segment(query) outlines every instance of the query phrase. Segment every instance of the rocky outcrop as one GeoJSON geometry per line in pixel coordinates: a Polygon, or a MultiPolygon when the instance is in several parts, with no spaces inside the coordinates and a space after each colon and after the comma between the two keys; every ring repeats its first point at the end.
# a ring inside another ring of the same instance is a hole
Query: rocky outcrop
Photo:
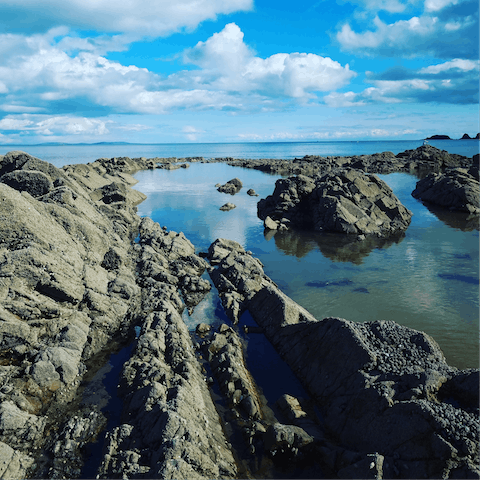
{"type": "Polygon", "coordinates": [[[397,155],[397,158],[401,158],[403,161],[412,162],[415,164],[415,168],[421,170],[428,170],[439,171],[451,167],[467,167],[472,161],[463,156],[456,154],[452,154],[444,150],[439,149],[430,145],[424,145],[414,150],[408,150],[397,155]]]}
{"type": "Polygon", "coordinates": [[[100,402],[83,403],[83,382],[92,377],[111,353],[133,340],[135,324],[142,328],[132,360],[125,368],[121,392],[130,411],[124,416],[127,423],[109,432],[105,456],[98,474],[120,477],[127,461],[129,471],[153,477],[172,477],[181,472],[186,477],[235,477],[235,465],[204,379],[194,355],[190,337],[180,314],[185,308],[192,309],[210,289],[210,282],[201,278],[206,265],[183,234],[167,231],[149,219],[139,220],[135,205],[146,197],[130,188],[136,181],[129,175],[149,162],[126,159],[102,159],[88,165],[76,165],[58,169],[23,152],[11,152],[0,159],[0,410],[0,477],[5,478],[75,478],[81,475],[86,445],[95,440],[107,422],[100,402]],[[188,439],[176,438],[185,420],[188,439]],[[156,424],[155,434],[145,435],[155,414],[156,424]],[[137,449],[140,440],[149,453],[137,449]],[[140,244],[134,241],[139,234],[140,244]]]}
{"type": "Polygon", "coordinates": [[[349,234],[386,236],[404,231],[410,223],[412,213],[402,205],[387,185],[376,176],[365,174],[356,170],[338,170],[313,178],[301,175],[278,180],[273,194],[265,199],[260,200],[258,204],[258,217],[265,221],[265,227],[273,229],[272,221],[284,229],[292,227],[322,231],[340,232],[349,234]]]}
{"type": "Polygon", "coordinates": [[[417,182],[415,190],[411,193],[413,197],[453,210],[462,211],[476,215],[480,214],[480,187],[478,179],[473,176],[462,169],[448,169],[443,174],[432,173],[417,182]]]}
{"type": "Polygon", "coordinates": [[[337,318],[327,318],[319,321],[282,293],[264,273],[260,263],[245,252],[239,244],[218,240],[210,246],[209,257],[215,266],[210,275],[219,291],[223,307],[234,321],[243,311],[248,310],[315,400],[323,419],[324,443],[315,450],[323,463],[326,472],[334,472],[340,478],[368,478],[374,473],[376,478],[472,478],[479,475],[478,370],[459,371],[447,364],[441,350],[432,338],[425,334],[389,321],[378,321],[359,324],[337,318]]]}
{"type": "Polygon", "coordinates": [[[237,178],[235,178],[230,180],[223,185],[220,185],[216,188],[219,192],[228,194],[233,195],[237,194],[241,189],[243,186],[242,182],[237,178]]]}

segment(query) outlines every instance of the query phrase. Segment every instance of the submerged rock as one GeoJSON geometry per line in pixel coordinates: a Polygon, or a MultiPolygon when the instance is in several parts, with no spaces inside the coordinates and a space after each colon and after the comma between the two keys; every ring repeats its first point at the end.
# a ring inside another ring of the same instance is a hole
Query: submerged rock
{"type": "Polygon", "coordinates": [[[301,175],[278,180],[273,194],[265,199],[260,200],[258,204],[258,217],[265,221],[265,226],[270,229],[274,228],[272,220],[284,228],[293,227],[361,235],[387,236],[406,230],[411,220],[412,213],[404,207],[386,184],[374,175],[365,174],[356,170],[341,170],[312,178],[301,175]]]}

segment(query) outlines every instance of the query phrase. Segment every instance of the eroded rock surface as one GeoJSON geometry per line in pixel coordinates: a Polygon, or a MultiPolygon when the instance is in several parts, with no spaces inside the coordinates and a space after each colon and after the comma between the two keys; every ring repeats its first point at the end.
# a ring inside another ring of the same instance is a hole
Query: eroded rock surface
{"type": "Polygon", "coordinates": [[[194,247],[181,233],[169,232],[148,219],[141,220],[136,214],[136,204],[144,199],[144,195],[129,188],[136,182],[130,174],[150,164],[146,159],[136,161],[128,158],[102,159],[88,165],[74,165],[60,169],[22,152],[11,152],[0,159],[0,385],[0,470],[2,478],[75,478],[80,476],[84,461],[84,447],[96,438],[107,422],[100,403],[82,401],[82,379],[93,375],[102,364],[95,363],[132,340],[135,324],[143,328],[134,355],[125,369],[122,394],[130,408],[126,423],[108,434],[109,459],[104,459],[99,474],[122,477],[123,461],[128,457],[128,471],[152,477],[173,478],[178,471],[187,478],[235,476],[235,465],[203,377],[193,354],[190,337],[180,315],[184,308],[193,308],[210,289],[210,281],[200,278],[207,264],[195,254],[194,247]],[[178,428],[187,421],[186,438],[176,445],[178,428]],[[157,426],[154,435],[145,435],[155,414],[157,426]],[[136,449],[140,437],[149,454],[136,449]],[[152,402],[158,404],[154,413],[149,413],[152,402]],[[166,338],[164,347],[156,339],[166,338]],[[206,439],[202,448],[197,439],[206,439]],[[133,242],[140,234],[140,244],[133,242]]]}
{"type": "Polygon", "coordinates": [[[402,205],[385,182],[374,175],[365,174],[357,170],[338,170],[312,178],[301,175],[278,180],[273,194],[258,202],[258,217],[265,221],[265,227],[273,229],[272,221],[276,223],[278,228],[288,229],[292,227],[322,231],[335,231],[349,234],[387,236],[406,230],[411,220],[411,212],[402,205]]]}
{"type": "Polygon", "coordinates": [[[225,311],[234,319],[247,309],[314,398],[323,418],[323,428],[328,441],[318,449],[326,467],[342,478],[370,478],[372,465],[375,478],[475,478],[480,474],[479,463],[478,370],[459,371],[449,366],[436,342],[428,335],[389,321],[377,321],[360,324],[337,318],[326,318],[319,321],[285,295],[266,277],[260,264],[236,244],[218,240],[209,248],[209,256],[215,266],[210,275],[219,291],[225,311]]]}

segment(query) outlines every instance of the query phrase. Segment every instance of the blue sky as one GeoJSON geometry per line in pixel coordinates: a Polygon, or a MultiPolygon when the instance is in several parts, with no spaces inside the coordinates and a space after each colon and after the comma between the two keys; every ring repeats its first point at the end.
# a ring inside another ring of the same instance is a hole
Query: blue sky
{"type": "Polygon", "coordinates": [[[122,141],[141,143],[417,139],[439,133],[458,138],[465,132],[473,136],[479,131],[479,23],[478,0],[179,0],[41,0],[1,0],[0,5],[0,144],[29,144],[46,142],[87,143],[122,141]]]}

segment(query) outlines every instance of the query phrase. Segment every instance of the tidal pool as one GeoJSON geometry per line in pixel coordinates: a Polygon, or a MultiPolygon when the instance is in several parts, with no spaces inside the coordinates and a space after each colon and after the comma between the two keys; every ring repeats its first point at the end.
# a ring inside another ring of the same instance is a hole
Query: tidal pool
{"type": "MultiPolygon", "coordinates": [[[[134,187],[147,195],[148,199],[139,205],[139,215],[147,216],[174,231],[182,231],[195,246],[197,252],[205,251],[216,238],[228,238],[238,242],[262,261],[266,272],[284,292],[319,319],[334,316],[360,322],[386,319],[426,332],[439,343],[449,363],[461,369],[479,366],[479,233],[475,228],[476,222],[469,222],[466,215],[428,208],[411,196],[417,179],[411,175],[398,173],[379,176],[388,183],[402,203],[413,212],[412,222],[405,235],[387,240],[351,242],[343,237],[307,232],[264,233],[263,224],[256,216],[256,201],[272,193],[277,177],[259,171],[234,167],[220,163],[209,164],[193,163],[188,169],[143,171],[135,175],[139,183],[134,187]],[[217,192],[215,185],[236,177],[245,185],[238,194],[233,196],[217,192]],[[218,209],[227,202],[235,203],[236,209],[225,212],[218,209]],[[251,187],[261,196],[252,198],[245,192],[251,187]]],[[[212,293],[197,308],[192,318],[185,318],[192,331],[200,321],[214,324],[223,321],[216,296],[212,293]]]]}

